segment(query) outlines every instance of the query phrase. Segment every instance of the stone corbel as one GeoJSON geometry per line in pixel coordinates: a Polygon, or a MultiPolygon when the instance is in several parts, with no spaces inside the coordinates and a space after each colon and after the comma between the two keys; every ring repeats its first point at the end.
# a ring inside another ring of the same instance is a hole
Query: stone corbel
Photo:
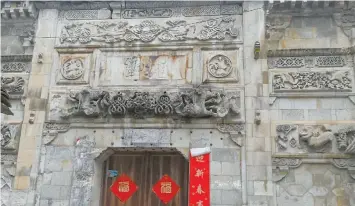
{"type": "Polygon", "coordinates": [[[228,133],[231,140],[239,146],[242,147],[244,144],[243,139],[245,135],[245,128],[244,124],[223,124],[223,123],[217,125],[217,129],[222,133],[228,133]]]}
{"type": "Polygon", "coordinates": [[[341,13],[337,13],[333,15],[333,18],[335,22],[343,31],[346,36],[349,37],[350,40],[355,38],[355,28],[354,30],[355,24],[355,8],[351,8],[341,13]]]}
{"type": "Polygon", "coordinates": [[[332,162],[332,164],[336,167],[340,169],[347,169],[350,176],[354,179],[355,179],[355,159],[333,159],[332,162]]]}
{"type": "Polygon", "coordinates": [[[299,167],[302,163],[302,160],[298,158],[272,158],[273,181],[276,182],[277,182],[283,179],[288,173],[291,168],[295,168],[299,167]]]}
{"type": "Polygon", "coordinates": [[[70,124],[65,124],[49,123],[45,123],[42,135],[43,135],[43,144],[46,145],[50,144],[58,135],[58,133],[63,133],[69,130],[70,126],[70,124]]]}

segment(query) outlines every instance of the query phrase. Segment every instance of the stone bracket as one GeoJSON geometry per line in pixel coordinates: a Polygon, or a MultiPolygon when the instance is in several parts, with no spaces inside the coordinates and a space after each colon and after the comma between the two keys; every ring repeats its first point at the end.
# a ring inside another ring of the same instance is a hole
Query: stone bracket
{"type": "Polygon", "coordinates": [[[295,168],[299,167],[302,163],[302,160],[299,158],[287,158],[273,157],[272,160],[273,179],[274,182],[277,182],[282,180],[288,173],[290,169],[291,168],[295,168]]]}
{"type": "Polygon", "coordinates": [[[245,136],[245,125],[243,124],[225,124],[221,123],[223,124],[217,124],[217,129],[222,133],[228,133],[231,140],[235,143],[240,147],[241,147],[244,145],[244,141],[243,140],[245,136]]]}
{"type": "Polygon", "coordinates": [[[44,145],[48,145],[55,140],[55,139],[58,135],[58,133],[63,133],[69,130],[70,128],[70,124],[66,124],[50,123],[45,123],[44,125],[43,134],[42,132],[43,139],[43,143],[44,145]]]}

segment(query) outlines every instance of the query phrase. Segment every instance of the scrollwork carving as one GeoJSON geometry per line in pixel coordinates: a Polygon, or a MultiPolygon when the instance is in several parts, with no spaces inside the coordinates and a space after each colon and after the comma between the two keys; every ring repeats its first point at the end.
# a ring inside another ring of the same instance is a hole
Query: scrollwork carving
{"type": "Polygon", "coordinates": [[[320,56],[315,58],[315,65],[319,66],[320,67],[343,67],[345,64],[345,59],[343,57],[339,56],[320,56]]]}
{"type": "Polygon", "coordinates": [[[122,117],[126,115],[130,115],[134,117],[139,118],[158,116],[167,116],[176,115],[182,117],[197,118],[208,117],[223,118],[228,115],[237,117],[240,113],[240,100],[239,93],[234,93],[219,91],[208,91],[201,89],[186,90],[176,93],[170,93],[164,92],[164,94],[135,91],[130,92],[122,91],[117,92],[99,91],[94,91],[86,89],[78,92],[70,92],[68,99],[72,106],[61,109],[61,117],[66,118],[73,116],[104,117],[108,115],[115,117],[122,117]]]}
{"type": "Polygon", "coordinates": [[[273,77],[273,87],[274,91],[279,92],[287,90],[293,91],[294,90],[316,90],[347,91],[351,91],[352,87],[352,80],[351,76],[350,71],[326,71],[324,72],[289,72],[274,74],[273,77]]]}
{"type": "Polygon", "coordinates": [[[135,41],[150,42],[157,39],[163,42],[168,41],[204,40],[208,40],[215,39],[222,40],[228,37],[235,38],[239,37],[239,29],[235,22],[235,18],[227,16],[222,18],[208,19],[207,21],[199,22],[192,24],[188,23],[184,20],[166,21],[166,25],[162,26],[151,20],[145,20],[136,25],[130,25],[124,21],[107,22],[103,21],[98,23],[93,22],[81,23],[72,23],[64,26],[61,33],[60,42],[63,43],[67,42],[70,43],[79,43],[84,44],[92,42],[100,42],[113,43],[123,41],[130,42],[135,41]]]}
{"type": "Polygon", "coordinates": [[[217,129],[222,133],[228,133],[231,140],[239,146],[243,146],[243,137],[245,134],[245,125],[243,124],[227,124],[221,123],[223,124],[217,124],[217,129]]]}
{"type": "Polygon", "coordinates": [[[276,141],[280,149],[286,149],[287,147],[287,143],[289,139],[289,133],[297,128],[296,126],[292,125],[278,125],[276,128],[277,133],[277,137],[276,141]]]}
{"type": "Polygon", "coordinates": [[[290,168],[296,168],[300,166],[302,164],[302,160],[298,158],[283,158],[276,157],[272,158],[273,177],[273,181],[277,182],[283,179],[288,173],[290,168]]]}
{"type": "Polygon", "coordinates": [[[173,12],[171,9],[167,8],[156,8],[152,9],[148,8],[149,9],[126,9],[122,12],[122,16],[124,19],[141,18],[168,18],[172,16],[173,12]]]}
{"type": "Polygon", "coordinates": [[[1,72],[7,73],[11,73],[24,72],[29,70],[28,65],[27,63],[21,62],[7,62],[9,63],[5,63],[2,65],[1,72]]]}
{"type": "Polygon", "coordinates": [[[227,56],[223,55],[216,55],[211,58],[208,63],[208,72],[213,76],[217,78],[222,78],[228,76],[232,71],[233,70],[231,61],[227,56]]]}

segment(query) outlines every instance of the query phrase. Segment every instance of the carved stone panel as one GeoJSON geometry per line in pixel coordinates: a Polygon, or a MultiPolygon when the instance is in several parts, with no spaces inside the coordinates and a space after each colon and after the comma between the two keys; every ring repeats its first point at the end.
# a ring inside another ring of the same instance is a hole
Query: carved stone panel
{"type": "Polygon", "coordinates": [[[55,94],[51,96],[50,107],[50,119],[56,119],[65,121],[86,118],[90,118],[90,121],[94,120],[117,119],[117,120],[125,118],[146,119],[154,118],[161,119],[202,119],[211,118],[217,120],[223,119],[234,120],[242,120],[242,104],[240,91],[232,90],[210,90],[202,89],[157,90],[92,90],[86,89],[78,91],[70,91],[69,94],[55,94]]]}
{"type": "Polygon", "coordinates": [[[91,60],[92,62],[91,54],[60,54],[59,61],[59,65],[57,73],[57,84],[88,84],[89,82],[89,76],[91,68],[91,60]]]}
{"type": "Polygon", "coordinates": [[[272,83],[270,85],[272,93],[291,92],[307,92],[311,91],[320,92],[352,92],[354,83],[353,80],[353,74],[352,70],[317,70],[307,71],[275,70],[271,70],[270,73],[270,78],[272,83]]]}
{"type": "Polygon", "coordinates": [[[28,73],[30,70],[30,63],[24,62],[3,62],[5,63],[1,63],[1,72],[6,73],[20,73],[24,72],[28,73]]]}
{"type": "Polygon", "coordinates": [[[268,58],[268,63],[269,69],[276,69],[281,68],[279,69],[298,68],[325,68],[330,67],[334,68],[335,67],[343,67],[347,66],[351,62],[351,57],[349,56],[297,56],[293,57],[272,57],[268,58]]]}
{"type": "Polygon", "coordinates": [[[21,128],[21,125],[19,124],[1,124],[1,147],[2,153],[6,153],[10,152],[11,153],[16,152],[18,146],[18,142],[21,128]]]}
{"type": "Polygon", "coordinates": [[[336,153],[355,154],[355,126],[352,124],[339,124],[335,125],[319,124],[281,124],[275,126],[276,134],[275,138],[276,142],[275,153],[290,153],[294,154],[311,153],[336,153]]]}
{"type": "Polygon", "coordinates": [[[183,84],[190,83],[192,78],[192,52],[185,51],[179,52],[123,52],[118,53],[108,52],[103,52],[100,58],[100,65],[96,70],[99,75],[99,79],[98,86],[138,85],[150,85],[154,82],[158,81],[167,85],[183,84]]]}
{"type": "Polygon", "coordinates": [[[89,22],[75,22],[63,25],[58,35],[60,36],[58,46],[64,46],[70,44],[78,45],[82,44],[97,45],[111,44],[123,42],[130,43],[153,43],[176,42],[184,42],[214,40],[240,40],[242,22],[242,18],[239,16],[225,16],[221,17],[211,17],[207,19],[202,17],[189,18],[188,20],[184,20],[176,18],[168,20],[161,21],[141,19],[129,21],[123,20],[113,20],[89,22]]]}
{"type": "Polygon", "coordinates": [[[239,68],[242,68],[242,59],[240,50],[222,51],[214,50],[212,51],[203,51],[204,69],[203,68],[204,73],[204,77],[203,81],[206,82],[239,82],[239,68]]]}

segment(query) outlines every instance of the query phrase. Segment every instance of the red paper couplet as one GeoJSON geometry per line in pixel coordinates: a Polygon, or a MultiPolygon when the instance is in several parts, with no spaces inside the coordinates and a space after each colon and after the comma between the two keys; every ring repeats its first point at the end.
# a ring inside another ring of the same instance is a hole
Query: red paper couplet
{"type": "Polygon", "coordinates": [[[193,158],[190,153],[190,168],[189,191],[189,206],[210,206],[210,154],[206,154],[194,157],[193,158]]]}
{"type": "Polygon", "coordinates": [[[138,186],[126,175],[125,174],[121,174],[115,181],[110,188],[110,189],[120,201],[124,203],[125,202],[138,190],[138,186]]]}
{"type": "Polygon", "coordinates": [[[153,187],[152,189],[153,191],[162,202],[166,204],[172,200],[179,190],[180,188],[168,175],[164,175],[153,187]]]}

